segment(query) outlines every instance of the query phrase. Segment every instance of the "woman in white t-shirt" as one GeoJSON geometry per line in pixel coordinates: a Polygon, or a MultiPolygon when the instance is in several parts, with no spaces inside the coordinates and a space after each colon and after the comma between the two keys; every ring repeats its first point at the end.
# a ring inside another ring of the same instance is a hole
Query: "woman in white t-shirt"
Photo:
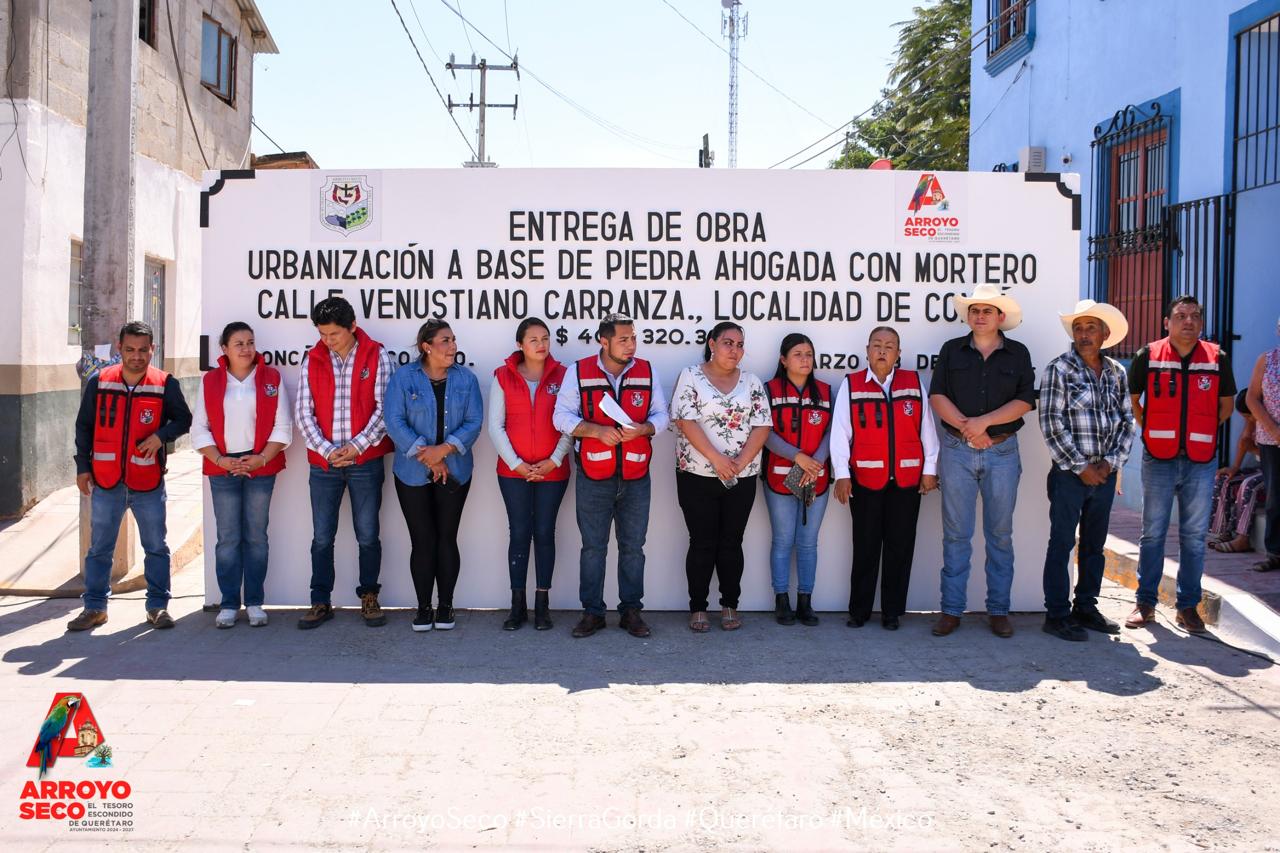
{"type": "Polygon", "coordinates": [[[703,634],[711,628],[707,615],[709,587],[713,571],[719,580],[722,630],[736,630],[742,623],[737,613],[744,563],[742,540],[755,498],[760,453],[772,425],[766,390],[759,378],[738,368],[744,353],[743,328],[732,322],[721,322],[710,331],[704,351],[704,363],[683,369],[675,386],[670,414],[676,433],[677,494],[691,536],[685,564],[690,598],[690,629],[703,634]]]}

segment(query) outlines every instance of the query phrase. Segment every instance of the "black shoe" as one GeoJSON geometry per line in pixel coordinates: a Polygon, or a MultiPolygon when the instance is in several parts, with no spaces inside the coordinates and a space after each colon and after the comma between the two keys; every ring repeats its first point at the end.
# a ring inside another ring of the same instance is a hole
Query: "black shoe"
{"type": "Polygon", "coordinates": [[[865,617],[857,616],[851,613],[846,622],[846,626],[853,628],[861,628],[865,623],[867,621],[865,617]]]}
{"type": "Polygon", "coordinates": [[[572,630],[571,634],[575,638],[584,638],[592,635],[598,631],[604,629],[607,625],[605,616],[584,612],[580,620],[572,630]]]}
{"type": "Polygon", "coordinates": [[[425,608],[420,607],[417,611],[417,615],[413,621],[411,627],[414,632],[428,632],[432,630],[434,625],[434,609],[429,607],[425,608]]]}
{"type": "Polygon", "coordinates": [[[819,620],[812,608],[811,603],[811,594],[802,593],[798,593],[797,598],[796,617],[798,621],[807,626],[815,626],[819,624],[819,620]]]}
{"type": "Polygon", "coordinates": [[[900,626],[899,617],[895,616],[882,616],[882,629],[895,631],[899,629],[900,626]]]}
{"type": "Polygon", "coordinates": [[[775,595],[775,618],[779,625],[794,625],[796,620],[795,615],[791,608],[788,593],[779,593],[775,595]]]}
{"type": "Polygon", "coordinates": [[[436,616],[434,626],[436,630],[450,630],[454,628],[455,624],[455,613],[451,603],[446,603],[440,602],[436,609],[436,616]]]}
{"type": "Polygon", "coordinates": [[[1096,607],[1087,610],[1073,609],[1070,617],[1075,623],[1084,628],[1106,634],[1119,634],[1122,630],[1118,623],[1104,616],[1096,607]]]}
{"type": "Polygon", "coordinates": [[[1043,627],[1043,631],[1068,641],[1078,642],[1088,640],[1088,634],[1083,628],[1068,617],[1056,618],[1046,617],[1043,627]]]}
{"type": "Polygon", "coordinates": [[[526,594],[524,590],[513,590],[511,594],[511,608],[508,616],[501,626],[504,631],[513,631],[518,629],[527,622],[527,615],[526,594]]]}
{"type": "Polygon", "coordinates": [[[534,626],[537,631],[553,629],[553,623],[549,615],[549,591],[535,591],[535,598],[534,626]]]}

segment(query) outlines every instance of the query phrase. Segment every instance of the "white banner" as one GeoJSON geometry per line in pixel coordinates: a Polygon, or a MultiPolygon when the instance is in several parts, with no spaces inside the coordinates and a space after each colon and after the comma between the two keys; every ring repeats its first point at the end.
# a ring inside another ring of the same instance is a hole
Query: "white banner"
{"type": "MultiPolygon", "coordinates": [[[[1057,317],[1078,298],[1078,176],[875,171],[573,170],[457,170],[208,172],[202,202],[205,360],[216,362],[218,334],[227,322],[243,319],[254,327],[259,351],[282,371],[292,400],[304,353],[318,338],[308,318],[313,303],[340,294],[354,304],[358,323],[404,362],[411,358],[416,330],[429,317],[445,317],[457,334],[461,360],[476,374],[486,395],[493,371],[514,348],[515,327],[524,316],[540,316],[550,327],[555,357],[566,363],[597,351],[591,337],[601,315],[615,310],[636,318],[640,356],[653,361],[669,396],[680,368],[700,361],[702,336],[720,319],[736,320],[747,330],[744,369],[772,377],[782,336],[794,330],[809,334],[819,351],[818,376],[832,384],[865,364],[865,343],[872,327],[891,324],[901,333],[904,367],[920,369],[927,384],[932,360],[945,340],[968,332],[950,301],[981,283],[999,284],[1023,306],[1024,322],[1011,336],[1029,346],[1037,371],[1070,345],[1057,317]]],[[[496,485],[495,451],[484,432],[475,446],[475,473],[460,532],[462,568],[455,601],[459,607],[501,607],[509,603],[505,510],[496,485]]],[[[267,603],[301,605],[309,602],[311,528],[305,447],[298,436],[275,488],[267,603]]],[[[644,601],[650,609],[687,609],[688,597],[683,568],[688,533],[675,498],[673,438],[669,432],[656,438],[644,601]]],[[[1048,523],[1044,478],[1050,464],[1033,412],[1020,435],[1023,475],[1014,527],[1017,560],[1012,604],[1017,611],[1042,609],[1041,577],[1048,523]]],[[[815,605],[824,610],[846,610],[852,546],[849,510],[831,500],[822,528],[815,605]]],[[[388,464],[382,514],[384,606],[413,606],[408,539],[388,464]]],[[[912,610],[937,610],[941,559],[940,495],[923,499],[909,602],[912,610]]],[[[768,514],[760,497],[746,537],[742,608],[771,609],[768,514]]],[[[571,486],[560,512],[552,606],[577,609],[579,541],[571,486]]],[[[345,501],[336,551],[335,605],[355,603],[356,548],[345,501]]],[[[219,601],[214,569],[215,523],[205,486],[206,601],[219,601]]],[[[982,610],[985,591],[980,515],[968,606],[982,610]]],[[[612,544],[605,600],[616,606],[615,548],[612,544]]]]}

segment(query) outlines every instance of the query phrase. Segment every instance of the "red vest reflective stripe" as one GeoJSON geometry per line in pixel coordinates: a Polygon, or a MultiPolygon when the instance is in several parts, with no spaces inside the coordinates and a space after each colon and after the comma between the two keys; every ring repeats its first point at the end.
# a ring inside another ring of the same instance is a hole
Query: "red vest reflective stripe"
{"type": "Polygon", "coordinates": [[[95,404],[95,421],[93,439],[92,472],[95,483],[101,488],[111,489],[123,481],[128,488],[137,491],[152,491],[161,484],[164,474],[159,453],[147,459],[136,452],[136,445],[157,431],[161,425],[164,390],[169,374],[149,365],[143,377],[131,390],[123,383],[123,366],[117,363],[104,368],[99,372],[95,404]]]}
{"type": "MultiPolygon", "coordinates": [[[[648,420],[652,391],[652,375],[650,363],[637,357],[621,380],[616,398],[609,380],[598,363],[598,356],[591,356],[576,362],[582,415],[584,419],[592,423],[613,426],[619,425],[600,409],[600,401],[605,396],[614,397],[622,409],[633,422],[639,424],[648,420]]],[[[608,479],[620,473],[624,480],[641,479],[647,474],[651,458],[651,443],[649,437],[643,436],[610,448],[594,438],[581,438],[578,455],[579,464],[587,477],[597,480],[608,479]]]]}
{"type": "Polygon", "coordinates": [[[849,397],[852,441],[850,463],[854,478],[864,488],[879,490],[887,486],[892,476],[898,487],[913,487],[919,485],[924,461],[924,450],[921,435],[924,401],[918,376],[914,371],[897,369],[890,388],[892,403],[891,408],[882,388],[867,377],[867,371],[847,375],[849,397]]]}
{"type": "MultiPolygon", "coordinates": [[[[815,379],[817,397],[803,390],[798,391],[786,377],[775,377],[766,383],[773,422],[773,430],[785,441],[808,455],[814,455],[828,430],[832,414],[832,397],[830,385],[815,379]]],[[[777,494],[790,494],[784,483],[793,463],[765,449],[766,485],[777,494]]],[[[815,485],[815,495],[824,494],[830,482],[830,467],[828,462],[815,485]]]]}
{"type": "MultiPolygon", "coordinates": [[[[357,345],[351,380],[351,435],[358,435],[371,418],[377,403],[375,396],[379,356],[383,346],[357,326],[355,330],[357,345]]],[[[319,340],[309,351],[307,367],[309,383],[316,421],[325,438],[332,441],[336,381],[328,347],[319,340]]],[[[385,455],[393,449],[391,438],[387,436],[357,457],[357,464],[385,455]]],[[[308,458],[310,463],[328,469],[327,459],[308,448],[308,458]]]]}
{"type": "MultiPolygon", "coordinates": [[[[523,354],[517,350],[494,372],[495,380],[500,383],[504,396],[506,433],[517,455],[526,462],[535,463],[551,457],[562,435],[554,428],[552,416],[557,397],[567,368],[548,355],[541,379],[531,401],[526,380],[518,371],[518,366],[523,360],[523,354]]],[[[571,466],[565,460],[547,477],[546,481],[568,480],[571,466]]],[[[497,463],[498,476],[514,478],[520,477],[499,457],[497,463]]]]}
{"type": "MultiPolygon", "coordinates": [[[[255,363],[255,382],[256,394],[254,454],[262,453],[274,428],[279,401],[280,375],[276,369],[263,363],[262,355],[258,354],[255,363]]],[[[209,371],[203,378],[203,400],[211,432],[219,453],[226,454],[224,402],[228,379],[226,355],[219,358],[219,366],[209,371]]],[[[261,468],[251,473],[249,477],[263,477],[278,473],[286,467],[285,456],[283,450],[261,468]]],[[[203,461],[203,473],[210,476],[225,476],[228,471],[207,458],[203,461]]]]}
{"type": "Polygon", "coordinates": [[[1198,341],[1192,353],[1187,371],[1182,371],[1182,359],[1167,337],[1149,345],[1147,384],[1144,411],[1143,439],[1148,452],[1157,459],[1171,460],[1184,451],[1189,460],[1201,463],[1211,461],[1216,454],[1220,379],[1218,369],[1219,345],[1206,341],[1198,341]]]}

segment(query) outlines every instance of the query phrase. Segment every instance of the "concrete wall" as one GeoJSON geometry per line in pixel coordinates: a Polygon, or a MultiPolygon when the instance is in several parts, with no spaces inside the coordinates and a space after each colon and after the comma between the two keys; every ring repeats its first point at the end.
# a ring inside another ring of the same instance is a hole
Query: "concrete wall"
{"type": "MultiPolygon", "coordinates": [[[[81,392],[75,366],[82,349],[67,342],[71,241],[82,239],[89,20],[88,2],[50,3],[47,21],[43,2],[18,0],[12,23],[6,1],[0,14],[0,72],[8,62],[10,23],[17,42],[10,79],[0,82],[12,86],[19,117],[16,135],[0,156],[0,209],[7,212],[0,233],[0,287],[7,310],[0,314],[0,517],[18,514],[42,496],[73,481],[73,423],[81,392]]],[[[205,166],[180,93],[164,2],[158,4],[156,48],[139,40],[134,304],[140,307],[146,260],[162,262],[166,278],[165,365],[193,393],[198,373],[201,244],[198,223],[200,179],[205,166]]],[[[214,0],[200,4],[173,3],[175,34],[199,139],[213,168],[237,168],[247,159],[252,95],[253,40],[233,0],[214,0]],[[205,11],[239,36],[235,104],[225,103],[199,83],[202,17],[205,11]]],[[[0,109],[0,141],[14,128],[12,110],[0,109]]]]}

